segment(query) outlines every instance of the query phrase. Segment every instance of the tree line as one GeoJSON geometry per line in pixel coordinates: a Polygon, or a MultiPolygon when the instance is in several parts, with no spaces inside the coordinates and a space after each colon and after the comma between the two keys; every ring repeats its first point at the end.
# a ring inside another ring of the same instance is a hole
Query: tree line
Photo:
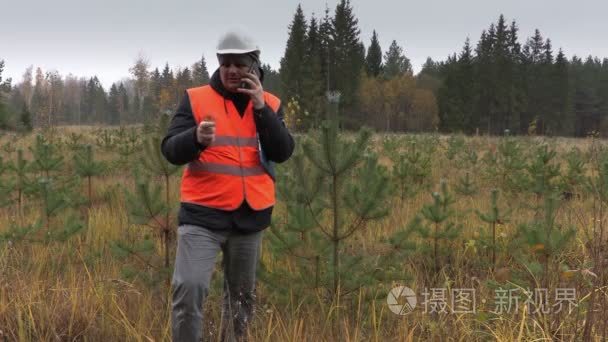
{"type": "MultiPolygon", "coordinates": [[[[467,37],[461,52],[450,54],[444,61],[434,61],[429,57],[418,74],[414,74],[405,50],[394,38],[386,51],[381,48],[378,32],[374,31],[367,47],[361,40],[361,31],[350,0],[341,0],[332,12],[326,7],[323,17],[317,18],[314,13],[308,19],[299,4],[288,28],[288,37],[278,71],[264,63],[265,89],[280,95],[286,105],[289,123],[296,131],[317,128],[329,112],[329,100],[338,101],[344,127],[351,128],[367,125],[377,130],[397,132],[429,131],[502,134],[507,130],[513,134],[539,134],[581,136],[595,132],[606,135],[608,127],[608,58],[572,56],[569,60],[561,49],[554,51],[551,40],[542,36],[539,29],[522,44],[516,22],[507,23],[503,15],[483,31],[475,47],[467,37]]],[[[2,82],[0,69],[0,129],[65,124],[127,124],[150,121],[160,114],[173,112],[185,88],[208,83],[209,75],[204,56],[190,67],[172,69],[167,62],[164,67],[152,69],[145,57],[139,56],[129,70],[131,76],[113,84],[107,91],[95,76],[87,79],[69,75],[62,77],[57,71],[28,68],[23,75],[22,81],[13,85],[10,79],[2,82]]]]}
{"type": "Polygon", "coordinates": [[[493,134],[503,134],[505,130],[517,134],[534,134],[572,136],[583,136],[594,132],[606,135],[608,130],[608,58],[601,59],[590,56],[584,60],[576,56],[568,60],[561,48],[555,53],[550,39],[544,39],[538,28],[522,47],[518,37],[518,28],[515,20],[508,26],[502,14],[496,23],[483,31],[474,51],[468,38],[460,53],[449,56],[446,61],[438,63],[428,59],[418,76],[419,81],[437,80],[434,90],[439,108],[441,126],[442,131],[472,133],[479,130],[493,134]]]}

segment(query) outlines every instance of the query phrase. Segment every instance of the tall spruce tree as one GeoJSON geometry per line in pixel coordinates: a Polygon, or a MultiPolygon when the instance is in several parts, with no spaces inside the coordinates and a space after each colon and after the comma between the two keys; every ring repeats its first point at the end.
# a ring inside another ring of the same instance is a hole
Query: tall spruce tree
{"type": "Polygon", "coordinates": [[[304,67],[303,58],[306,54],[307,44],[306,45],[307,35],[307,23],[301,5],[298,5],[291,23],[288,28],[289,32],[288,38],[284,55],[280,62],[280,74],[282,82],[282,96],[285,101],[289,101],[293,99],[299,100],[303,93],[304,78],[308,76],[304,74],[304,67]]]}
{"type": "Polygon", "coordinates": [[[115,125],[120,123],[119,100],[120,102],[119,92],[117,87],[115,83],[113,83],[110,89],[108,100],[108,111],[107,109],[108,124],[115,125]]]}
{"type": "Polygon", "coordinates": [[[478,118],[474,116],[474,102],[475,98],[474,89],[474,64],[472,52],[469,39],[467,39],[458,59],[453,56],[449,57],[443,68],[444,80],[438,91],[438,104],[442,130],[450,132],[459,132],[472,133],[475,127],[478,127],[478,118]]]}
{"type": "Polygon", "coordinates": [[[263,80],[263,85],[265,90],[270,92],[274,94],[281,94],[282,90],[281,89],[281,79],[279,73],[271,67],[271,64],[263,63],[261,67],[264,75],[263,80]]]}
{"type": "Polygon", "coordinates": [[[427,89],[431,91],[437,100],[438,107],[440,104],[438,97],[438,91],[442,84],[441,75],[440,70],[441,62],[435,62],[431,57],[427,57],[427,58],[420,71],[416,76],[416,81],[417,87],[423,89],[427,89]]]}
{"type": "Polygon", "coordinates": [[[385,63],[384,64],[383,75],[388,79],[400,76],[406,74],[412,74],[412,69],[411,64],[408,58],[404,55],[403,48],[399,46],[395,40],[393,40],[387,51],[384,56],[385,63]]]}
{"type": "Polygon", "coordinates": [[[204,55],[202,55],[200,60],[193,65],[192,70],[193,85],[196,86],[204,85],[209,83],[210,78],[205,59],[204,55]]]}
{"type": "Polygon", "coordinates": [[[542,69],[541,65],[544,58],[544,40],[539,30],[537,28],[533,37],[529,38],[524,46],[523,50],[524,72],[526,76],[525,83],[526,81],[527,104],[525,112],[521,123],[523,131],[527,131],[527,128],[531,123],[536,121],[536,127],[544,127],[542,123],[544,106],[546,95],[545,97],[546,90],[542,89],[544,81],[542,69]],[[542,122],[538,126],[538,120],[542,122]]]}
{"type": "Polygon", "coordinates": [[[494,123],[495,131],[499,133],[507,129],[514,131],[513,123],[510,121],[513,119],[512,110],[512,99],[511,90],[513,86],[513,73],[514,69],[509,50],[509,30],[507,24],[503,15],[501,14],[495,26],[495,39],[491,57],[495,76],[494,88],[495,92],[492,97],[493,109],[490,113],[491,117],[490,120],[494,123]]]}
{"type": "Polygon", "coordinates": [[[150,75],[148,98],[154,108],[158,113],[160,106],[161,96],[162,88],[163,90],[162,78],[161,74],[158,68],[155,68],[150,75]]]}
{"type": "Polygon", "coordinates": [[[521,46],[518,40],[518,32],[519,30],[515,21],[512,21],[508,34],[508,45],[509,65],[511,72],[510,83],[510,87],[508,90],[509,100],[508,105],[509,111],[508,115],[509,115],[508,121],[510,130],[515,133],[521,132],[522,123],[521,119],[525,104],[526,98],[523,70],[522,69],[522,59],[521,46]]]}
{"type": "Polygon", "coordinates": [[[320,49],[319,54],[321,62],[321,72],[324,85],[322,91],[319,95],[324,95],[331,89],[330,84],[330,79],[334,77],[330,71],[330,67],[333,60],[333,51],[332,47],[333,27],[331,22],[330,11],[326,4],[325,14],[319,27],[319,35],[320,49]]]}
{"type": "MultiPolygon", "coordinates": [[[[176,77],[176,90],[175,99],[178,100],[187,89],[192,87],[193,83],[192,74],[189,68],[183,68],[185,69],[178,70],[176,77]]],[[[168,112],[177,106],[177,101],[172,108],[167,109],[168,112]]]]}
{"type": "Polygon", "coordinates": [[[174,84],[174,75],[168,63],[167,61],[162,71],[160,81],[162,90],[168,90],[170,91],[174,84]]]}
{"type": "Polygon", "coordinates": [[[561,48],[560,48],[556,57],[554,65],[552,66],[551,81],[553,86],[552,101],[554,113],[554,120],[552,120],[555,124],[555,133],[560,135],[571,136],[574,134],[574,125],[575,119],[572,114],[572,104],[569,89],[569,80],[568,67],[569,63],[561,48]]]}
{"type": "MultiPolygon", "coordinates": [[[[601,70],[599,76],[598,94],[600,101],[599,106],[599,110],[601,118],[601,122],[604,123],[608,122],[608,58],[604,58],[602,62],[601,70]]],[[[603,134],[606,135],[606,130],[603,130],[603,134]]]]}
{"type": "Polygon", "coordinates": [[[129,114],[128,116],[129,110],[129,97],[126,89],[123,83],[121,82],[118,88],[119,96],[119,103],[120,123],[123,124],[129,122],[129,114]]]}
{"type": "Polygon", "coordinates": [[[476,95],[475,107],[476,105],[475,115],[478,119],[479,128],[484,130],[489,134],[498,132],[494,127],[495,123],[490,119],[495,115],[491,114],[494,110],[493,103],[493,97],[496,92],[495,87],[496,78],[494,75],[495,72],[493,63],[492,54],[495,38],[495,29],[493,23],[487,31],[482,32],[481,36],[476,48],[476,60],[477,58],[475,78],[477,79],[475,91],[476,95]]]}
{"type": "Polygon", "coordinates": [[[336,7],[334,17],[332,21],[332,39],[330,58],[330,76],[330,90],[338,90],[341,94],[341,99],[340,104],[342,108],[351,109],[355,103],[356,95],[360,82],[361,70],[363,69],[365,60],[365,49],[363,45],[360,41],[360,30],[358,26],[358,19],[354,16],[353,8],[349,0],[341,0],[336,7]]]}
{"type": "Polygon", "coordinates": [[[378,77],[382,71],[383,66],[382,59],[382,52],[381,48],[376,31],[374,30],[371,40],[369,48],[368,48],[365,62],[365,66],[368,76],[378,77]]]}
{"type": "MultiPolygon", "coordinates": [[[[8,128],[8,124],[9,120],[8,115],[9,115],[6,104],[5,103],[5,99],[4,95],[2,91],[0,91],[0,129],[4,129],[8,128]]],[[[0,59],[0,85],[2,82],[2,74],[4,66],[4,61],[0,59]]]]}
{"type": "Polygon", "coordinates": [[[310,21],[306,38],[306,53],[304,57],[303,74],[303,87],[300,101],[300,105],[305,115],[301,115],[302,130],[318,126],[322,117],[321,115],[324,103],[322,93],[325,87],[321,67],[322,60],[320,55],[321,49],[321,44],[319,30],[319,26],[316,19],[313,14],[310,21]]]}

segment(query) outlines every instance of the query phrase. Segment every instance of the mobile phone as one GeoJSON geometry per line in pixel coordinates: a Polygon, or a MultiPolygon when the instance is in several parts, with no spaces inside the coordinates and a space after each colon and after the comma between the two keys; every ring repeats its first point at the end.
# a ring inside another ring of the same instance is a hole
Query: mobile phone
{"type": "MultiPolygon", "coordinates": [[[[252,72],[257,75],[258,75],[257,68],[257,63],[255,62],[253,62],[250,67],[248,71],[248,73],[252,73],[252,72]]],[[[240,87],[245,89],[249,89],[249,84],[246,82],[241,82],[241,83],[240,87]]]]}

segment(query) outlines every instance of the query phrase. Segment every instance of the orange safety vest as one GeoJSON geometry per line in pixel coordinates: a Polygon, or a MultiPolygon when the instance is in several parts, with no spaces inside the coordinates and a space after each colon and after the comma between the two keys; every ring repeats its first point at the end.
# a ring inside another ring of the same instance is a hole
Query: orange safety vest
{"type": "MultiPolygon", "coordinates": [[[[189,163],[183,174],[181,186],[181,202],[194,204],[224,210],[232,210],[237,209],[245,199],[252,209],[259,210],[269,208],[275,204],[275,182],[260,162],[260,145],[255,124],[252,101],[248,103],[242,118],[231,100],[227,100],[208,85],[200,87],[192,88],[187,90],[193,113],[197,126],[204,118],[211,117],[215,120],[215,138],[212,144],[205,148],[197,160],[189,163]]],[[[281,101],[272,94],[264,92],[264,98],[267,105],[277,113],[281,101]]]]}

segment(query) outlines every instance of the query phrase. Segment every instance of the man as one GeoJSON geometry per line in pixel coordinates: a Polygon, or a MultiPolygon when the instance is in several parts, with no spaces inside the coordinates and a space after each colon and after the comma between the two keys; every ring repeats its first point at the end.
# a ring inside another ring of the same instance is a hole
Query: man
{"type": "Polygon", "coordinates": [[[284,123],[280,99],[262,89],[263,74],[259,58],[260,51],[250,39],[240,34],[228,33],[219,42],[217,55],[220,66],[212,76],[209,85],[187,89],[162,142],[162,153],[169,162],[180,165],[188,164],[182,177],[177,249],[173,278],[172,329],[174,341],[199,341],[201,337],[203,303],[208,293],[211,275],[214,269],[217,254],[221,250],[223,255],[224,283],[224,299],[222,311],[222,335],[226,337],[233,335],[239,340],[245,337],[247,324],[252,318],[255,295],[255,274],[263,230],[269,226],[273,207],[275,203],[274,172],[272,162],[285,162],[294,151],[294,141],[284,123]]]}

